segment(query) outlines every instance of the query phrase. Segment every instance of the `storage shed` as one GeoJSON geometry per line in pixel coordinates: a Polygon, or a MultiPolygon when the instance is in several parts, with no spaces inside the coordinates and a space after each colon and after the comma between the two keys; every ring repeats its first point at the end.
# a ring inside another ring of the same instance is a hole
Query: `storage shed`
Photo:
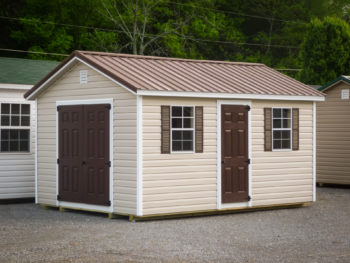
{"type": "Polygon", "coordinates": [[[35,132],[35,101],[25,101],[23,94],[31,88],[37,82],[58,65],[58,62],[34,60],[15,58],[0,57],[0,202],[7,202],[14,199],[34,199],[35,192],[34,187],[35,162],[34,158],[35,132]]]}
{"type": "Polygon", "coordinates": [[[317,182],[321,184],[325,183],[329,184],[350,185],[350,101],[349,97],[350,83],[350,76],[341,76],[336,79],[319,88],[318,89],[326,94],[326,100],[317,104],[317,182]]]}
{"type": "Polygon", "coordinates": [[[133,216],[144,217],[179,213],[210,212],[305,203],[315,201],[315,102],[325,100],[322,93],[262,64],[180,59],[96,52],[75,51],[62,63],[24,95],[29,100],[36,100],[38,109],[36,181],[36,203],[66,208],[81,209],[133,216]]]}

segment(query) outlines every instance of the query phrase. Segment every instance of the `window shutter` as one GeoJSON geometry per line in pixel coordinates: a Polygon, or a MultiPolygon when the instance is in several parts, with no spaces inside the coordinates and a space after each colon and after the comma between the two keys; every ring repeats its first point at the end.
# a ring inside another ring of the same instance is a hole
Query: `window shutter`
{"type": "Polygon", "coordinates": [[[264,150],[267,151],[272,151],[272,108],[264,108],[264,150]]]}
{"type": "Polygon", "coordinates": [[[196,106],[195,109],[195,152],[198,153],[202,153],[203,151],[203,107],[201,106],[196,106]]]}
{"type": "Polygon", "coordinates": [[[161,109],[161,153],[164,154],[169,154],[170,152],[170,106],[163,106],[162,104],[161,109]]]}
{"type": "Polygon", "coordinates": [[[299,150],[299,109],[297,108],[293,108],[292,111],[292,150],[299,150]]]}

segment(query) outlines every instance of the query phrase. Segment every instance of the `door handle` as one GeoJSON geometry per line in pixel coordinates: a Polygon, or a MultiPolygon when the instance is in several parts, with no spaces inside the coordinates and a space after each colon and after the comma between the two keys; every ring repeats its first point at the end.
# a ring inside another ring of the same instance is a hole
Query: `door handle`
{"type": "Polygon", "coordinates": [[[86,165],[86,161],[82,161],[82,165],[86,165]]]}

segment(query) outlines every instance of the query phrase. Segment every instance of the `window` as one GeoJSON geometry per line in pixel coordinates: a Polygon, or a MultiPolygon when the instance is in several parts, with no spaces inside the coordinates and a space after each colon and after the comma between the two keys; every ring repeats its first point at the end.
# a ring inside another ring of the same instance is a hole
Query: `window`
{"type": "Polygon", "coordinates": [[[292,123],[291,109],[285,108],[274,108],[273,111],[272,126],[273,134],[272,132],[273,146],[273,150],[282,150],[291,149],[291,134],[292,126],[291,121],[292,123]]]}
{"type": "Polygon", "coordinates": [[[194,107],[172,106],[171,109],[171,135],[172,141],[171,139],[172,152],[193,152],[194,148],[194,107]]]}
{"type": "Polygon", "coordinates": [[[349,99],[349,89],[342,89],[341,92],[341,99],[349,99]]]}
{"type": "Polygon", "coordinates": [[[2,103],[0,109],[0,152],[29,152],[30,138],[30,104],[16,104],[2,103]]]}

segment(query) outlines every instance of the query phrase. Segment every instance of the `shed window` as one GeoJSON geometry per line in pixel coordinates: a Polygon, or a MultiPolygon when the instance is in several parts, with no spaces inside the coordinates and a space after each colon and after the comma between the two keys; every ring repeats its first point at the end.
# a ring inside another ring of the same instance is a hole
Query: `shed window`
{"type": "Polygon", "coordinates": [[[274,108],[273,110],[272,123],[272,134],[273,146],[273,150],[290,150],[291,148],[292,118],[292,113],[290,108],[274,108]]]}
{"type": "Polygon", "coordinates": [[[349,89],[342,89],[341,92],[341,99],[349,99],[349,89]]]}
{"type": "Polygon", "coordinates": [[[16,104],[2,103],[0,109],[0,152],[29,152],[30,136],[30,104],[16,104]]]}
{"type": "Polygon", "coordinates": [[[194,107],[180,106],[171,106],[171,146],[172,152],[193,152],[194,148],[194,107]]]}

